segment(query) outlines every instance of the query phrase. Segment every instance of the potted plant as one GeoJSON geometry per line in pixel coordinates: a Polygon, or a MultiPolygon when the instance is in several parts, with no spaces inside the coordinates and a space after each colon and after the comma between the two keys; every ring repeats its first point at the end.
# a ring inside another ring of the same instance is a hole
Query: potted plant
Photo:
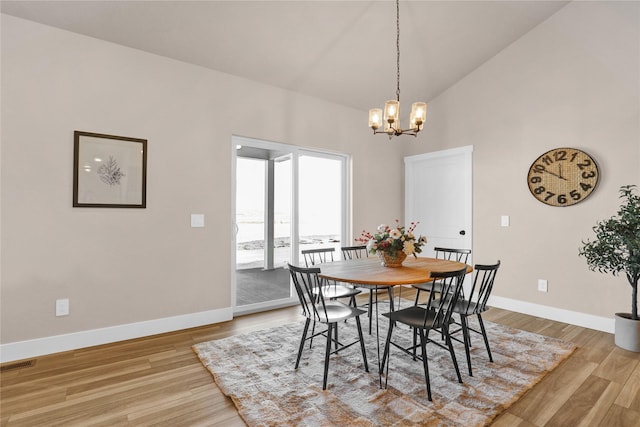
{"type": "Polygon", "coordinates": [[[621,272],[625,274],[632,289],[631,313],[615,313],[615,345],[630,351],[640,352],[640,320],[638,316],[638,284],[640,277],[640,197],[635,192],[635,185],[627,185],[620,188],[620,198],[625,200],[619,209],[616,215],[606,220],[598,221],[593,228],[596,236],[594,241],[583,242],[578,254],[585,257],[590,270],[617,275],[621,272]]]}

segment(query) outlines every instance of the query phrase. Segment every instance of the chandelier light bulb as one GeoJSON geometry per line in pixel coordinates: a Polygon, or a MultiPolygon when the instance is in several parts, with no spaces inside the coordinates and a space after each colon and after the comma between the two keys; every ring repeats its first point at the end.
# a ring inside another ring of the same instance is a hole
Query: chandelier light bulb
{"type": "Polygon", "coordinates": [[[378,108],[374,108],[369,110],[369,127],[375,130],[377,130],[382,124],[382,110],[378,108]]]}

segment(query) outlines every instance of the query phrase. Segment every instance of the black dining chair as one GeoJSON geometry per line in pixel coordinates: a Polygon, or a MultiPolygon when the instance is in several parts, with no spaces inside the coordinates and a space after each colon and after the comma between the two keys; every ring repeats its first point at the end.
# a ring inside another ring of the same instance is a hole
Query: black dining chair
{"type": "MultiPolygon", "coordinates": [[[[471,249],[458,249],[452,248],[434,247],[435,254],[435,258],[460,262],[466,264],[471,253],[471,249]]],[[[419,304],[420,291],[429,291],[440,292],[440,285],[437,283],[423,283],[412,285],[416,290],[415,305],[419,304]]],[[[464,296],[464,289],[462,293],[464,296]]]]}
{"type": "Polygon", "coordinates": [[[324,363],[323,390],[326,390],[327,384],[330,355],[337,353],[358,343],[360,343],[365,372],[369,371],[359,315],[366,313],[365,311],[345,304],[338,301],[326,299],[323,290],[325,286],[323,279],[319,277],[320,268],[309,268],[297,267],[290,264],[288,266],[302,309],[302,313],[306,318],[295,366],[296,370],[299,366],[305,341],[319,335],[326,335],[326,345],[324,363]],[[336,331],[340,322],[351,318],[355,319],[358,335],[358,339],[348,344],[338,343],[336,331]],[[327,325],[327,329],[316,333],[312,332],[311,336],[307,336],[311,322],[318,322],[327,325]],[[337,348],[331,351],[332,341],[337,348]]]}
{"type": "Polygon", "coordinates": [[[471,343],[469,331],[482,335],[490,362],[493,362],[490,346],[483,320],[481,314],[487,311],[487,303],[493,287],[495,278],[501,263],[498,259],[497,264],[487,265],[476,264],[474,267],[474,278],[472,287],[468,297],[460,297],[453,307],[453,312],[459,315],[460,321],[455,323],[460,326],[458,329],[450,331],[453,339],[464,343],[469,375],[472,376],[472,372],[470,352],[471,343]],[[476,316],[480,327],[480,331],[471,328],[468,323],[467,318],[474,315],[476,316]],[[461,341],[453,335],[461,332],[463,335],[463,341],[461,341]]]}
{"type": "Polygon", "coordinates": [[[449,331],[453,309],[460,294],[466,271],[466,267],[460,270],[451,272],[431,272],[432,284],[438,282],[441,289],[439,293],[429,290],[429,300],[425,306],[419,305],[413,305],[406,308],[382,314],[389,319],[389,327],[379,373],[384,373],[385,365],[387,369],[386,373],[387,381],[389,376],[390,352],[390,347],[393,346],[408,354],[414,359],[422,360],[423,364],[428,400],[432,400],[426,345],[432,343],[445,349],[449,352],[458,378],[458,382],[462,384],[462,380],[449,331]],[[391,340],[397,323],[404,324],[410,327],[413,337],[419,336],[419,345],[413,340],[413,346],[405,347],[391,340]],[[430,339],[429,335],[431,331],[436,331],[444,337],[445,343],[430,339]],[[422,355],[417,355],[416,351],[419,346],[422,355]],[[435,298],[436,293],[443,297],[435,298]]]}
{"type": "MultiPolygon", "coordinates": [[[[361,291],[350,286],[332,281],[326,285],[324,291],[324,297],[328,299],[345,298],[349,298],[349,304],[355,307],[356,303],[355,296],[361,293],[361,291]]],[[[336,249],[332,247],[330,248],[322,248],[302,250],[301,252],[305,261],[305,266],[308,268],[328,262],[333,262],[334,260],[333,255],[336,249]]]]}
{"type": "MultiPolygon", "coordinates": [[[[362,307],[366,306],[369,320],[369,334],[372,334],[372,309],[373,305],[378,303],[378,292],[381,292],[385,290],[376,286],[368,285],[357,285],[357,287],[367,289],[369,290],[368,303],[360,306],[362,307]],[[374,299],[374,294],[375,296],[375,302],[374,299]]],[[[341,247],[342,254],[344,260],[348,260],[368,258],[368,251],[366,245],[357,245],[355,246],[349,246],[341,247]]]]}
{"type": "Polygon", "coordinates": [[[341,247],[342,256],[344,260],[348,260],[366,258],[368,257],[368,253],[366,245],[358,245],[354,246],[345,246],[341,247]]]}
{"type": "MultiPolygon", "coordinates": [[[[349,304],[353,307],[357,307],[356,296],[362,291],[351,286],[339,283],[335,281],[330,281],[324,280],[323,296],[328,300],[335,300],[339,298],[349,298],[349,304]]],[[[319,248],[302,250],[301,252],[304,258],[306,268],[310,268],[321,264],[334,261],[335,248],[330,247],[326,248],[319,248]]],[[[313,343],[313,336],[315,336],[315,321],[312,327],[312,336],[309,342],[310,349],[313,343]]],[[[336,327],[334,332],[336,343],[338,340],[338,331],[336,327]]]]}

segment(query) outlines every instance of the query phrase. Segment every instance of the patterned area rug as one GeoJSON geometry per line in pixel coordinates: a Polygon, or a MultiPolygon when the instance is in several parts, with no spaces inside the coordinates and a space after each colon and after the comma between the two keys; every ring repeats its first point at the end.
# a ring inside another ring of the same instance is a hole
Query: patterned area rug
{"type": "MultiPolygon", "coordinates": [[[[198,344],[193,347],[202,362],[211,373],[221,390],[233,400],[241,416],[249,426],[406,426],[410,425],[433,426],[480,426],[488,424],[574,351],[574,344],[485,321],[494,360],[489,362],[481,336],[472,333],[472,356],[473,378],[468,375],[463,344],[454,344],[464,384],[458,383],[449,353],[432,344],[427,346],[433,401],[428,402],[422,363],[392,347],[387,389],[380,389],[377,371],[377,349],[375,332],[369,337],[365,325],[367,317],[362,318],[370,371],[364,371],[359,344],[331,357],[327,391],[322,390],[325,337],[315,338],[312,350],[306,343],[299,369],[293,370],[303,326],[302,322],[198,344]]],[[[347,342],[356,336],[355,321],[339,324],[340,342],[347,342]]],[[[399,326],[394,332],[394,340],[411,339],[410,330],[399,326]]],[[[381,352],[387,328],[381,317],[381,352]]]]}

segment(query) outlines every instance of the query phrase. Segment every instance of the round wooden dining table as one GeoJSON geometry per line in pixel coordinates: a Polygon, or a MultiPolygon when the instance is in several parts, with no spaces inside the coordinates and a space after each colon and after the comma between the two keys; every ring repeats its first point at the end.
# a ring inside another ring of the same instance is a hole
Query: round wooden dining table
{"type": "MultiPolygon", "coordinates": [[[[329,280],[348,283],[359,287],[363,287],[375,290],[387,288],[389,296],[390,311],[394,311],[394,305],[393,287],[397,285],[409,285],[429,282],[433,280],[431,276],[431,271],[445,272],[458,271],[466,267],[467,274],[474,270],[470,265],[454,261],[441,259],[422,257],[407,257],[401,267],[385,267],[381,260],[377,257],[372,257],[339,261],[332,262],[319,265],[320,270],[319,277],[329,280]]],[[[376,295],[375,312],[376,324],[376,335],[378,364],[380,369],[380,335],[378,317],[377,293],[376,295]]],[[[382,373],[379,368],[379,377],[380,387],[382,387],[382,373]]],[[[369,309],[370,330],[371,334],[371,321],[373,312],[369,309]]],[[[402,298],[398,294],[398,304],[402,298]]]]}
{"type": "Polygon", "coordinates": [[[455,261],[423,257],[416,258],[411,256],[406,258],[401,267],[393,268],[384,266],[378,257],[372,257],[324,263],[320,267],[321,271],[320,276],[326,279],[349,283],[356,285],[366,285],[382,287],[391,287],[397,285],[407,285],[423,283],[431,281],[430,275],[432,271],[445,272],[456,271],[466,267],[468,273],[473,270],[471,266],[455,261]]]}

